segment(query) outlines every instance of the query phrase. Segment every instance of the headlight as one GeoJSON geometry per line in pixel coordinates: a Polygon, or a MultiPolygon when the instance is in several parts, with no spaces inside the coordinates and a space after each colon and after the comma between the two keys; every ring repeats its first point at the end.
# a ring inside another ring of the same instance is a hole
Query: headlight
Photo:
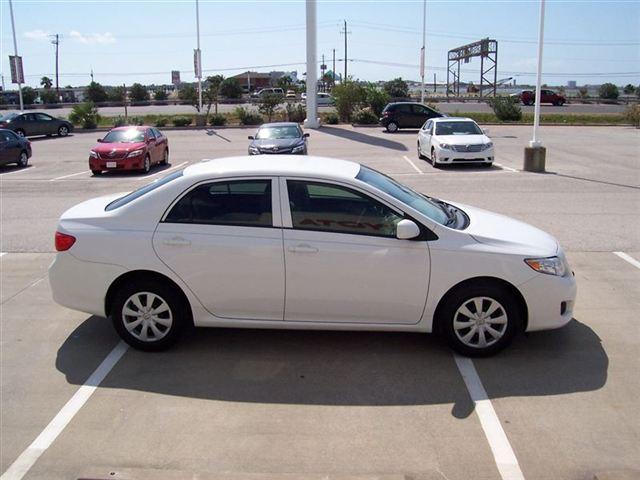
{"type": "Polygon", "coordinates": [[[450,147],[450,145],[445,143],[440,143],[439,146],[440,148],[445,149],[449,149],[450,147]]]}
{"type": "Polygon", "coordinates": [[[563,262],[561,258],[554,256],[554,257],[531,259],[525,259],[525,262],[534,270],[540,273],[564,277],[568,271],[568,267],[565,262],[563,262]]]}
{"type": "Polygon", "coordinates": [[[258,148],[254,146],[249,146],[249,153],[252,154],[259,154],[260,152],[258,148]]]}
{"type": "Polygon", "coordinates": [[[141,155],[143,152],[143,150],[141,149],[137,150],[135,150],[131,152],[126,156],[128,157],[135,157],[141,155]]]}
{"type": "Polygon", "coordinates": [[[96,152],[92,150],[90,152],[90,157],[93,158],[98,158],[98,156],[96,152]]]}
{"type": "Polygon", "coordinates": [[[304,144],[296,146],[292,149],[292,153],[298,153],[303,151],[305,147],[304,144]]]}
{"type": "Polygon", "coordinates": [[[483,150],[487,150],[493,147],[493,143],[491,142],[489,142],[483,145],[483,150]]]}

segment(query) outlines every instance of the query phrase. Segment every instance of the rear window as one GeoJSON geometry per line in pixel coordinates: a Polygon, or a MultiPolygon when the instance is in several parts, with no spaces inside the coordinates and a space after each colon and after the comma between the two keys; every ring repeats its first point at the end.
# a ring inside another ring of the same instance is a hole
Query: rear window
{"type": "Polygon", "coordinates": [[[110,211],[119,208],[148,193],[180,177],[183,175],[183,170],[180,170],[142,187],[122,197],[111,202],[105,207],[105,211],[110,211]]]}

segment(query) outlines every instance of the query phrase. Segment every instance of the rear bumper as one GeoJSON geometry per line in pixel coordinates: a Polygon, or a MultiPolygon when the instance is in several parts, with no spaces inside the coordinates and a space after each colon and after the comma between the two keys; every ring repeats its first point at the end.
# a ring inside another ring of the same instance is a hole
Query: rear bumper
{"type": "Polygon", "coordinates": [[[577,284],[573,274],[566,277],[559,277],[550,275],[540,274],[517,287],[526,300],[528,311],[528,322],[527,331],[532,331],[554,329],[562,327],[572,319],[577,292],[577,284]]]}

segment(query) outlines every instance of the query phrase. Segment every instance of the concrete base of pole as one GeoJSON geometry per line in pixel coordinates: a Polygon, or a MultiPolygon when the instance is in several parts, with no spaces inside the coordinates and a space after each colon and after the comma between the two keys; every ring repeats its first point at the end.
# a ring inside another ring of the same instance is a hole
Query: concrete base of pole
{"type": "Polygon", "coordinates": [[[315,129],[316,129],[320,128],[321,124],[320,118],[316,118],[315,121],[307,119],[305,119],[303,124],[304,128],[315,129]]]}
{"type": "Polygon", "coordinates": [[[522,170],[532,172],[539,172],[537,173],[545,172],[546,154],[546,148],[541,146],[536,147],[525,147],[524,156],[524,166],[522,170]]]}

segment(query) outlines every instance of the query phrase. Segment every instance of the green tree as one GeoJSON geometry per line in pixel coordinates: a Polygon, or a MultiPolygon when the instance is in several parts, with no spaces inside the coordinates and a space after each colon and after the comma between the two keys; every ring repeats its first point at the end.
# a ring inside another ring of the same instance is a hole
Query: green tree
{"type": "Polygon", "coordinates": [[[168,96],[166,91],[163,89],[158,89],[154,94],[154,99],[158,101],[163,101],[167,100],[168,96]]]}
{"type": "Polygon", "coordinates": [[[46,88],[40,92],[40,98],[44,104],[49,104],[58,103],[58,98],[55,91],[51,89],[46,89],[46,88]]]}
{"type": "Polygon", "coordinates": [[[134,83],[131,87],[129,91],[130,99],[134,102],[141,102],[148,101],[150,97],[149,93],[145,87],[139,83],[134,83]]]}
{"type": "Polygon", "coordinates": [[[624,88],[623,90],[624,94],[630,95],[634,93],[636,90],[635,86],[631,84],[627,84],[624,88]]]}
{"type": "Polygon", "coordinates": [[[286,90],[291,89],[292,85],[293,85],[293,81],[289,75],[284,75],[278,79],[276,83],[276,86],[283,89],[286,94],[286,90]]]}
{"type": "Polygon", "coordinates": [[[53,83],[52,79],[46,76],[44,76],[41,78],[40,85],[42,86],[46,89],[51,89],[53,83]]]}
{"type": "Polygon", "coordinates": [[[125,91],[124,87],[120,86],[116,86],[118,87],[111,88],[108,92],[108,100],[117,102],[121,102],[124,101],[125,97],[125,91]]]}
{"type": "Polygon", "coordinates": [[[619,96],[619,92],[618,88],[615,84],[609,83],[605,83],[600,86],[599,90],[599,94],[600,98],[605,99],[616,100],[619,96]]]}
{"type": "Polygon", "coordinates": [[[208,76],[205,82],[206,88],[203,93],[203,97],[207,104],[207,109],[206,114],[208,117],[211,107],[212,103],[214,106],[214,113],[217,114],[218,112],[218,103],[221,86],[224,81],[224,77],[221,75],[208,76]]]}
{"type": "Polygon", "coordinates": [[[384,89],[391,98],[406,98],[409,96],[408,87],[407,83],[399,77],[390,81],[389,81],[384,84],[384,89]]]}
{"type": "Polygon", "coordinates": [[[89,101],[80,104],[73,107],[72,111],[69,115],[69,119],[73,124],[82,126],[82,128],[88,129],[92,129],[96,128],[101,118],[98,113],[98,109],[93,102],[89,101]]]}
{"type": "Polygon", "coordinates": [[[96,82],[91,82],[86,89],[85,93],[88,99],[92,102],[97,103],[106,101],[108,98],[105,88],[100,84],[96,82]]]}
{"type": "Polygon", "coordinates": [[[36,91],[33,88],[26,86],[21,89],[23,90],[22,91],[23,102],[26,106],[27,105],[33,104],[37,97],[38,96],[36,91]]]}
{"type": "Polygon", "coordinates": [[[196,88],[191,84],[183,84],[180,89],[178,95],[179,99],[185,102],[187,102],[191,105],[200,113],[199,104],[198,93],[196,88]]]}
{"type": "Polygon", "coordinates": [[[366,100],[366,93],[363,87],[349,79],[336,86],[332,90],[332,96],[334,97],[337,111],[341,120],[345,122],[350,122],[354,111],[356,108],[361,106],[366,100]]]}
{"type": "Polygon", "coordinates": [[[373,84],[368,84],[365,88],[365,102],[374,114],[379,117],[381,114],[384,107],[388,104],[390,99],[389,94],[385,91],[380,89],[373,84]]]}
{"type": "Polygon", "coordinates": [[[580,87],[578,92],[581,99],[582,98],[588,98],[589,96],[588,92],[588,88],[583,86],[584,87],[580,87]]]}
{"type": "Polygon", "coordinates": [[[269,122],[271,122],[273,116],[279,109],[279,105],[282,101],[282,96],[275,94],[268,94],[261,97],[259,106],[258,108],[260,113],[267,116],[269,122]]]}
{"type": "Polygon", "coordinates": [[[221,83],[220,88],[220,94],[225,97],[230,98],[236,99],[241,97],[242,93],[242,88],[239,82],[236,78],[227,78],[221,83]]]}

